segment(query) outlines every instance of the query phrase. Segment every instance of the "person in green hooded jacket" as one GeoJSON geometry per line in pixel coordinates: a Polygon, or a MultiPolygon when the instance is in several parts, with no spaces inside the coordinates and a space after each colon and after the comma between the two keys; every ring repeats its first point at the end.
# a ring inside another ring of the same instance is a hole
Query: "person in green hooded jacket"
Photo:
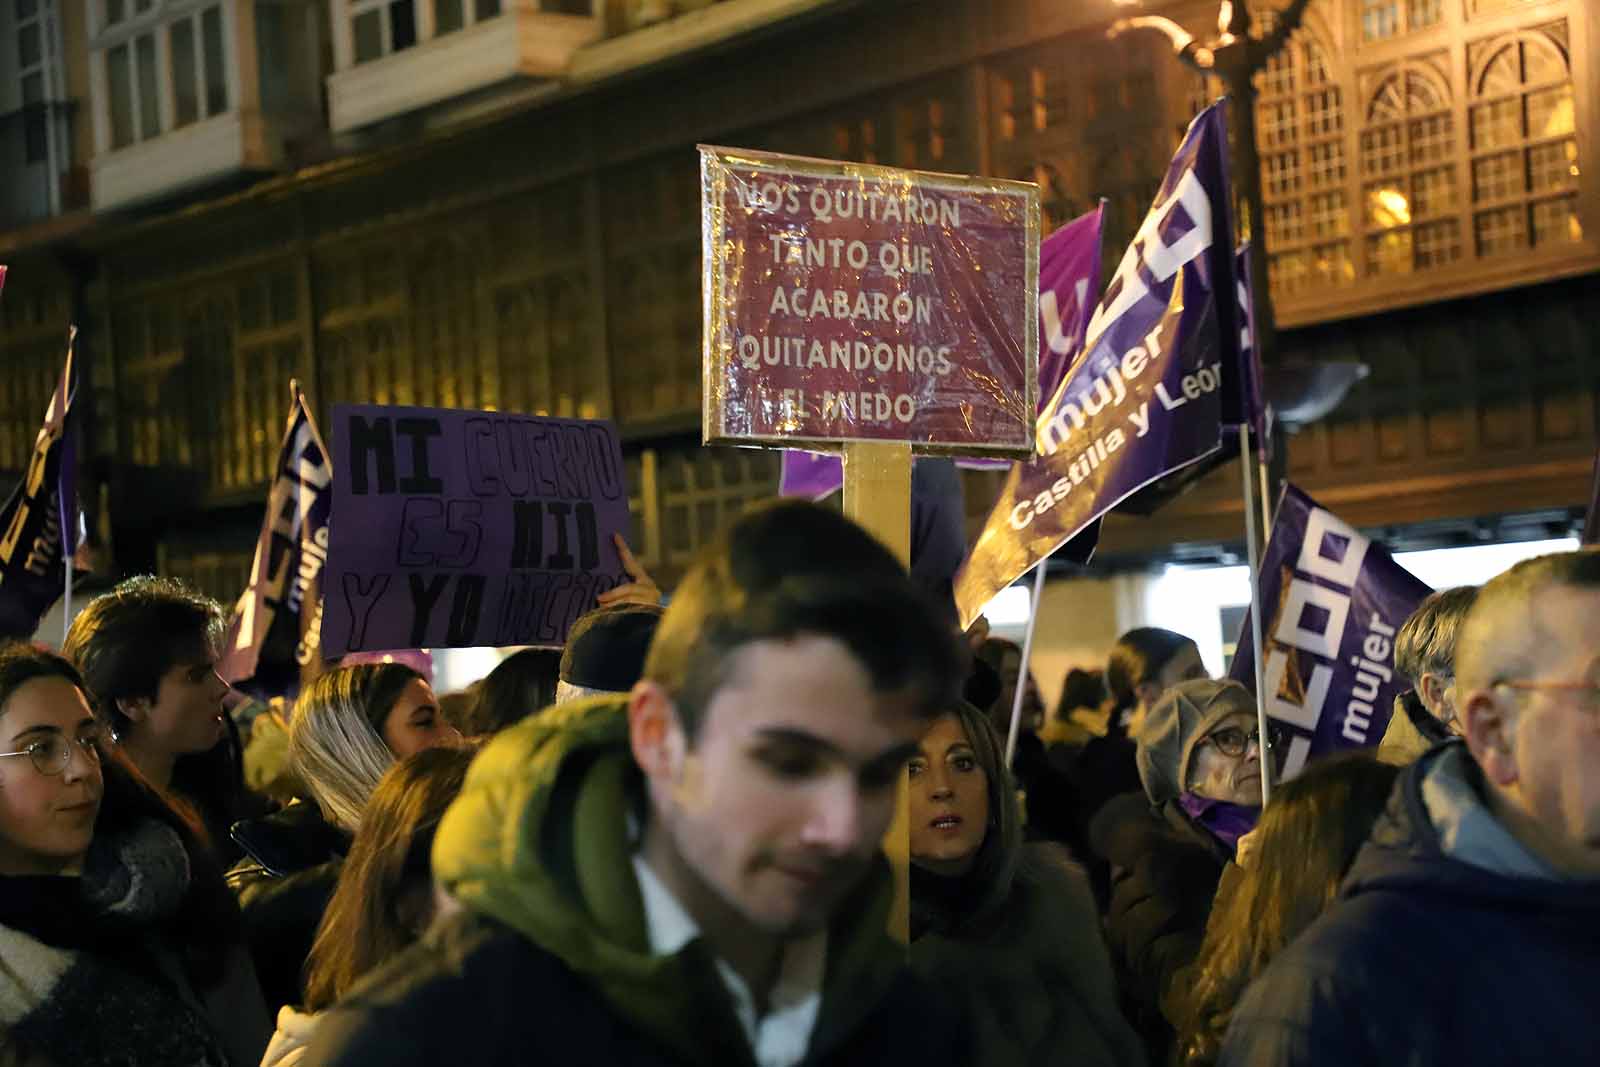
{"type": "Polygon", "coordinates": [[[509,729],[484,748],[439,829],[433,853],[433,875],[462,909],[351,992],[322,1022],[306,1061],[329,1067],[455,1063],[585,1065],[959,1064],[969,1062],[960,1012],[912,976],[888,930],[894,883],[880,846],[893,814],[900,775],[931,720],[956,699],[966,659],[953,632],[883,545],[848,520],[818,505],[788,501],[753,510],[729,528],[693,567],[661,620],[640,682],[628,693],[559,706],[509,729]]]}

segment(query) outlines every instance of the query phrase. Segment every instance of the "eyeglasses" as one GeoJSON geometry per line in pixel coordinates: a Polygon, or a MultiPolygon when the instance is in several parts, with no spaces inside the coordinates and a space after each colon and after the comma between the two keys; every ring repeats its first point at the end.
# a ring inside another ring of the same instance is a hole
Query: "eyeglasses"
{"type": "Polygon", "coordinates": [[[1562,682],[1562,681],[1543,682],[1531,680],[1511,679],[1495,682],[1494,686],[1526,691],[1565,691],[1578,693],[1577,705],[1583,710],[1590,712],[1600,712],[1600,681],[1591,680],[1562,682]]]}
{"type": "Polygon", "coordinates": [[[1203,740],[1210,743],[1224,755],[1231,757],[1243,756],[1251,742],[1256,743],[1258,750],[1277,748],[1281,740],[1281,732],[1275,727],[1269,727],[1266,744],[1262,746],[1260,730],[1245,731],[1235,727],[1227,727],[1209,735],[1203,740]]]}
{"type": "Polygon", "coordinates": [[[29,744],[23,750],[0,753],[0,757],[29,757],[38,773],[48,775],[62,774],[70,764],[73,745],[77,745],[91,762],[98,764],[100,757],[97,746],[105,736],[104,730],[98,726],[84,731],[77,739],[72,740],[59,733],[49,734],[29,744]]]}

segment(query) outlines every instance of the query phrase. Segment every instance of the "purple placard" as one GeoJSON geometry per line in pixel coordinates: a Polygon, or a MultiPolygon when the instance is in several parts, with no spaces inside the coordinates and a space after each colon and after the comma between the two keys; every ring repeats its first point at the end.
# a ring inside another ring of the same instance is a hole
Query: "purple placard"
{"type": "Polygon", "coordinates": [[[1032,450],[1037,389],[1038,189],[1030,184],[702,146],[702,216],[705,259],[705,439],[709,442],[904,441],[921,450],[1025,455],[1032,450]]]}
{"type": "MultiPolygon", "coordinates": [[[[1385,550],[1290,485],[1285,488],[1262,563],[1260,586],[1267,650],[1263,678],[1268,694],[1265,711],[1291,735],[1280,777],[1294,778],[1309,760],[1341,749],[1374,746],[1383,738],[1396,698],[1412,684],[1393,670],[1394,634],[1432,589],[1398,564],[1385,550]]],[[[1251,619],[1246,613],[1229,676],[1255,691],[1251,619]]]]}
{"type": "Polygon", "coordinates": [[[615,427],[610,421],[558,419],[492,412],[367,405],[339,405],[333,412],[334,497],[322,633],[322,653],[329,659],[352,652],[416,648],[528,645],[559,648],[573,620],[595,607],[597,595],[627,582],[612,537],[627,532],[628,511],[623,462],[615,427]]]}
{"type": "Polygon", "coordinates": [[[1233,270],[1224,113],[1220,102],[1198,116],[1172,161],[1160,191],[1088,324],[1085,347],[1038,422],[1038,456],[1014,465],[993,511],[955,582],[962,627],[970,625],[987,601],[1137,490],[1220,449],[1225,368],[1237,364],[1239,336],[1233,270]]]}

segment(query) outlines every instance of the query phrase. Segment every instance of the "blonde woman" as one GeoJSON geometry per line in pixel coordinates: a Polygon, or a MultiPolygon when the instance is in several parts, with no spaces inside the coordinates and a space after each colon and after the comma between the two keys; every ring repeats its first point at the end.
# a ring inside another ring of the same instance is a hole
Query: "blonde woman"
{"type": "Polygon", "coordinates": [[[460,734],[444,720],[427,679],[410,667],[396,662],[342,667],[315,680],[302,691],[290,719],[288,749],[289,768],[311,795],[312,802],[298,802],[271,816],[234,825],[233,836],[248,856],[228,874],[243,910],[246,930],[270,1010],[300,1002],[301,973],[315,933],[369,799],[379,780],[395,761],[432,747],[460,744],[460,734]]]}

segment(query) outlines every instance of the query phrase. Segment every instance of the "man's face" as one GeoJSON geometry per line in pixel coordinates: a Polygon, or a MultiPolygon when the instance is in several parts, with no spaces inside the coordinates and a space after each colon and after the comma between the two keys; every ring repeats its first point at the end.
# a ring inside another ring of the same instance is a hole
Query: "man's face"
{"type": "Polygon", "coordinates": [[[1513,736],[1518,805],[1558,842],[1562,862],[1574,872],[1600,876],[1600,763],[1600,695],[1593,686],[1600,686],[1600,631],[1595,630],[1595,620],[1600,618],[1600,591],[1557,586],[1541,592],[1531,614],[1536,621],[1531,663],[1526,680],[1536,685],[1588,682],[1591,688],[1543,688],[1508,691],[1521,705],[1513,736]]]}
{"type": "Polygon", "coordinates": [[[217,674],[215,661],[209,654],[201,652],[189,657],[183,657],[161,677],[155,701],[150,705],[143,730],[169,750],[180,755],[207,751],[221,740],[225,731],[222,702],[229,688],[217,674]]]}
{"type": "Polygon", "coordinates": [[[735,653],[728,676],[704,710],[697,737],[686,747],[670,782],[653,781],[656,809],[683,864],[718,903],[766,933],[789,937],[823,928],[842,897],[856,885],[879,848],[894,811],[899,775],[927,726],[908,696],[876,693],[865,669],[843,645],[829,637],[803,636],[791,640],[755,642],[735,653]]]}
{"type": "MultiPolygon", "coordinates": [[[[998,670],[1002,686],[1000,695],[994,707],[996,727],[1003,737],[1007,735],[1019,681],[1022,677],[1020,649],[1007,648],[1000,658],[998,670]]],[[[1030,670],[1026,677],[1026,687],[1023,693],[1020,729],[1024,732],[1035,732],[1043,726],[1044,709],[1035,678],[1030,670]]]]}

